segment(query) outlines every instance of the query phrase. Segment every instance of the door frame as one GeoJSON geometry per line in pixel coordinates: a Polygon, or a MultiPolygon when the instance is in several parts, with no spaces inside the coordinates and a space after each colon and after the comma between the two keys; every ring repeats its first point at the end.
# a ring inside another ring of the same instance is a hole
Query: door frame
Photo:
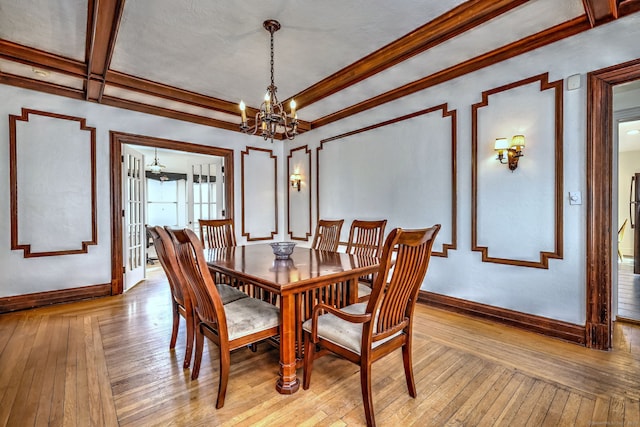
{"type": "Polygon", "coordinates": [[[225,166],[225,192],[227,218],[234,218],[234,170],[233,163],[234,153],[233,149],[227,149],[153,137],[141,135],[110,131],[110,178],[111,216],[111,294],[114,295],[123,293],[123,282],[122,278],[124,266],[123,262],[122,239],[122,185],[121,181],[122,167],[122,144],[130,144],[168,149],[223,157],[225,166]]]}
{"type": "Polygon", "coordinates": [[[586,170],[587,187],[586,254],[586,321],[585,325],[586,347],[607,350],[611,348],[613,331],[612,318],[612,286],[613,234],[617,235],[617,229],[613,230],[612,214],[613,210],[613,161],[615,144],[613,140],[613,86],[640,79],[640,59],[631,61],[588,73],[587,78],[587,126],[586,155],[587,159],[586,170]]]}

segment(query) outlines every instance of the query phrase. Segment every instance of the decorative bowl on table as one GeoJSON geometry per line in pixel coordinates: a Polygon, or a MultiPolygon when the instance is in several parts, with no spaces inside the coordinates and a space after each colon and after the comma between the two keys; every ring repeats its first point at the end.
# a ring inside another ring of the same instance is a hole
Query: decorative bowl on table
{"type": "Polygon", "coordinates": [[[270,247],[271,246],[276,259],[288,259],[292,253],[296,244],[295,242],[273,242],[275,243],[270,243],[270,247]]]}

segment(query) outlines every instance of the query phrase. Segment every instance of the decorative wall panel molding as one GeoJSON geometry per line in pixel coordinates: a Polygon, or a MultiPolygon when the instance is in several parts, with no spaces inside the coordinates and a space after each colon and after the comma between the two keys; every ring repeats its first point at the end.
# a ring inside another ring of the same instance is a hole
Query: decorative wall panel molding
{"type": "Polygon", "coordinates": [[[87,253],[89,245],[97,245],[96,196],[96,137],[95,128],[86,126],[85,119],[23,108],[21,116],[9,115],[10,144],[11,250],[23,250],[24,258],[87,253]]]}
{"type": "Polygon", "coordinates": [[[241,168],[242,180],[241,187],[242,209],[242,234],[248,241],[271,240],[278,232],[277,191],[277,158],[271,150],[253,147],[248,147],[241,154],[241,168]]]}
{"type": "Polygon", "coordinates": [[[307,145],[290,150],[287,160],[287,178],[294,174],[299,174],[302,178],[299,190],[292,187],[289,181],[287,196],[287,216],[288,232],[293,240],[301,240],[306,241],[312,235],[311,190],[311,152],[307,145]]]}
{"type": "Polygon", "coordinates": [[[482,262],[487,262],[537,268],[548,268],[548,259],[562,259],[563,253],[563,81],[548,82],[548,74],[545,73],[482,92],[482,102],[472,105],[472,207],[471,230],[472,250],[482,253],[482,262]],[[496,138],[510,138],[516,134],[524,134],[526,139],[524,154],[514,171],[497,161],[493,145],[496,138]]]}
{"type": "Polygon", "coordinates": [[[455,250],[457,246],[457,168],[456,164],[457,126],[456,110],[449,111],[446,104],[442,104],[322,140],[316,155],[317,169],[317,218],[346,219],[343,234],[348,234],[350,221],[354,219],[395,219],[386,225],[389,230],[396,227],[410,228],[427,227],[440,222],[442,228],[431,254],[447,258],[448,250],[455,250]],[[348,169],[358,170],[352,174],[344,173],[348,169]],[[330,172],[339,169],[343,172],[338,175],[330,172]],[[338,141],[340,145],[328,144],[338,141]],[[387,194],[388,199],[380,198],[387,194]]]}

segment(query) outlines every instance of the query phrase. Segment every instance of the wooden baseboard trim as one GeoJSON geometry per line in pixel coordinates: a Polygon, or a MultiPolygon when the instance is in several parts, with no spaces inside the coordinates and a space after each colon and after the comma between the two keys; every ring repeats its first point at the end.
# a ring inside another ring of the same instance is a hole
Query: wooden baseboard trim
{"type": "Polygon", "coordinates": [[[431,306],[458,313],[490,320],[499,323],[538,333],[582,345],[586,344],[586,336],[585,327],[561,321],[492,306],[420,290],[418,302],[431,306]]]}
{"type": "Polygon", "coordinates": [[[65,303],[111,295],[111,283],[107,283],[74,288],[19,295],[0,298],[0,313],[5,313],[15,311],[41,307],[54,304],[65,303]]]}

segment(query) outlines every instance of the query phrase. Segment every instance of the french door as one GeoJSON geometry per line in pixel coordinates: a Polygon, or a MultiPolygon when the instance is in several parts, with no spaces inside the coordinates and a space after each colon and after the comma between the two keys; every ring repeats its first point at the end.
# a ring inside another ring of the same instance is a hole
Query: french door
{"type": "Polygon", "coordinates": [[[221,162],[212,163],[192,164],[190,166],[191,173],[189,174],[187,182],[188,190],[188,201],[187,206],[188,210],[189,226],[195,232],[199,235],[200,231],[198,221],[200,219],[219,219],[226,218],[224,182],[224,163],[221,158],[221,162]]]}
{"type": "Polygon", "coordinates": [[[126,291],[145,278],[146,256],[146,231],[144,221],[145,180],[144,159],[143,154],[124,144],[123,149],[122,180],[123,221],[122,226],[123,234],[124,290],[126,291]]]}

